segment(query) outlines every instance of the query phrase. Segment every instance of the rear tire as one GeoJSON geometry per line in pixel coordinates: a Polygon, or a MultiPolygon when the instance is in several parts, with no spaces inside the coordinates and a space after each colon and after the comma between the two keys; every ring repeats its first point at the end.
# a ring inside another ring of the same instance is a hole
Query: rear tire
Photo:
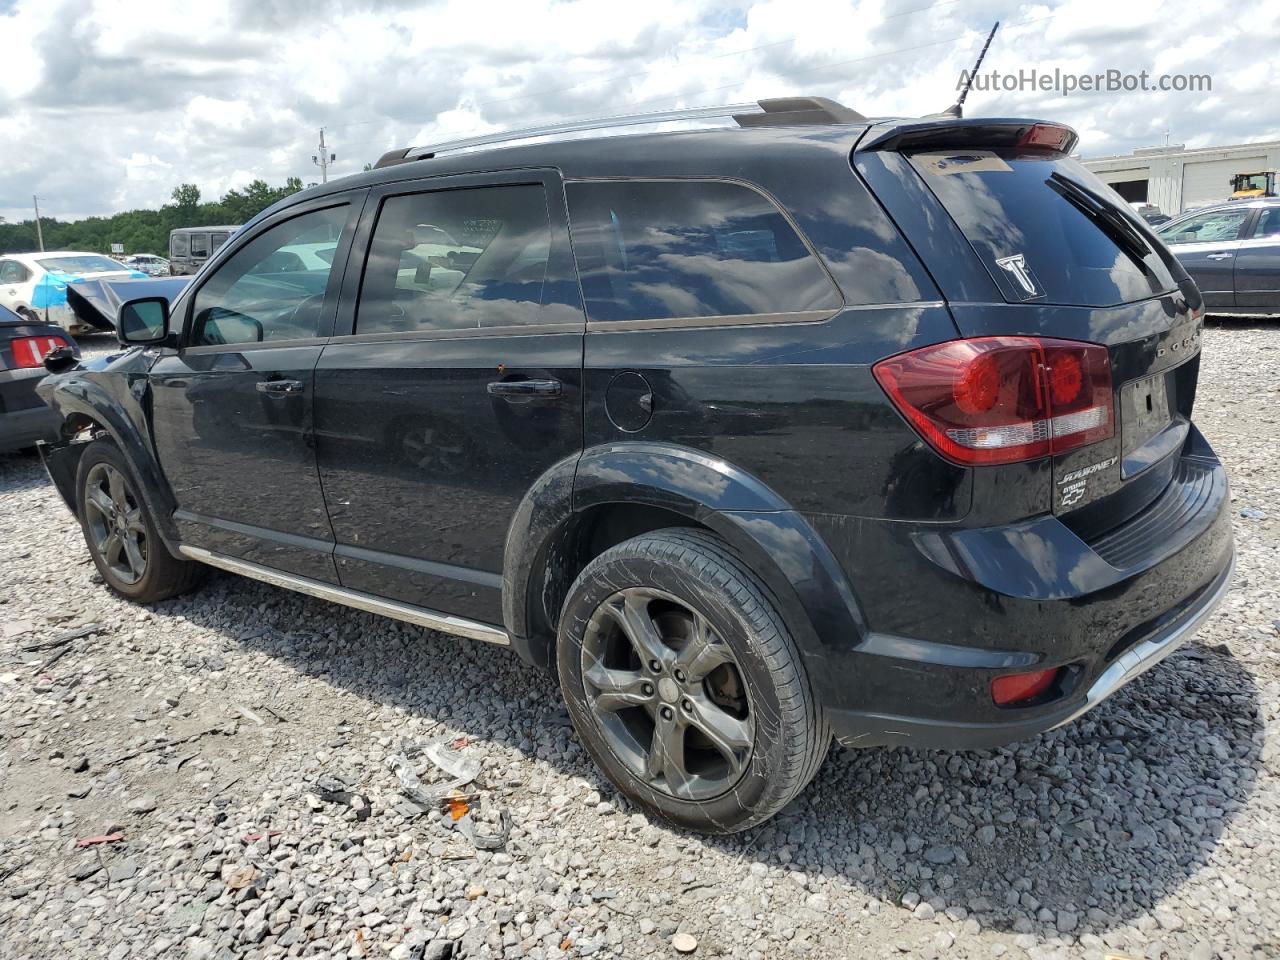
{"type": "Polygon", "coordinates": [[[729,834],[753,827],[777,813],[809,783],[827,753],[831,735],[796,645],[763,584],[725,541],[702,530],[673,528],[644,534],[610,548],[587,565],[572,587],[562,609],[557,648],[558,673],[569,712],[584,746],[609,779],[634,801],[665,822],[694,831],[729,834]]]}
{"type": "Polygon", "coordinates": [[[190,591],[205,573],[202,565],[173,557],[160,539],[146,502],[139,494],[139,486],[125,457],[112,442],[100,439],[90,443],[81,456],[77,476],[77,513],[90,554],[100,574],[111,589],[122,597],[138,603],[153,603],[190,591]]]}

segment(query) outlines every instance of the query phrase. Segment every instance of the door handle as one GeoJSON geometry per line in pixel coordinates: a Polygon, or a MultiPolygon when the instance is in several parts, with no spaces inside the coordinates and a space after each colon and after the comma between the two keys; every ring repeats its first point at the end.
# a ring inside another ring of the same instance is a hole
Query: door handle
{"type": "Polygon", "coordinates": [[[560,381],[552,379],[544,380],[507,380],[491,382],[487,385],[487,392],[492,396],[508,399],[555,398],[562,394],[562,385],[560,381]]]}
{"type": "Polygon", "coordinates": [[[1229,252],[1218,252],[1209,254],[1206,257],[1207,260],[1223,260],[1232,258],[1233,254],[1229,252]]]}
{"type": "Polygon", "coordinates": [[[274,397],[281,397],[302,394],[304,387],[303,382],[296,380],[281,379],[275,380],[260,381],[255,385],[258,392],[274,397]]]}

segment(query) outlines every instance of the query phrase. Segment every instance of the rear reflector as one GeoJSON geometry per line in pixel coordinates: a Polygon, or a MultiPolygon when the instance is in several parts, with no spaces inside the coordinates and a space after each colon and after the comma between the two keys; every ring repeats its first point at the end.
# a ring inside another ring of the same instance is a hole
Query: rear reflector
{"type": "Polygon", "coordinates": [[[1053,668],[1048,670],[1005,676],[992,680],[991,687],[993,700],[997,705],[1007,706],[1034,699],[1050,689],[1059,675],[1061,668],[1053,668]]]}
{"type": "Polygon", "coordinates": [[[11,343],[15,366],[19,368],[32,368],[42,366],[45,355],[50,351],[58,347],[67,345],[67,341],[60,337],[54,336],[42,336],[15,339],[11,343]]]}
{"type": "Polygon", "coordinates": [[[1009,463],[1056,455],[1109,437],[1113,434],[1114,404],[1108,350],[1102,346],[1071,341],[1024,337],[989,337],[945,342],[886,359],[873,367],[874,375],[899,410],[929,444],[953,462],[968,466],[1009,463]]]}

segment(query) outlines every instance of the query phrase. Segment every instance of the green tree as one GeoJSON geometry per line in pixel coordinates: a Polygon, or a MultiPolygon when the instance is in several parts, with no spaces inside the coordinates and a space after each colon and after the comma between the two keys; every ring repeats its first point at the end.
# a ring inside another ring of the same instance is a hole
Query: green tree
{"type": "Polygon", "coordinates": [[[201,196],[199,188],[195,184],[185,183],[174,188],[171,195],[174,202],[180,209],[188,210],[196,208],[199,204],[201,196]]]}

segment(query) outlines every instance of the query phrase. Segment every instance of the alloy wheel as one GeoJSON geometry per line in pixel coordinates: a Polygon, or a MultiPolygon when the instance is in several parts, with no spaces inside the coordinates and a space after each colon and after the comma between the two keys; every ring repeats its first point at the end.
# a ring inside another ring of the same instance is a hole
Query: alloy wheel
{"type": "Polygon", "coordinates": [[[651,588],[631,587],[614,593],[599,606],[586,627],[581,649],[583,686],[593,717],[615,755],[639,778],[652,787],[681,800],[702,801],[729,791],[745,773],[754,743],[755,723],[742,674],[732,650],[704,615],[674,596],[651,588]]]}
{"type": "Polygon", "coordinates": [[[91,468],[86,479],[85,494],[85,514],[92,547],[112,575],[128,586],[137,583],[146,573],[149,544],[140,504],[121,471],[107,462],[100,462],[91,468]]]}

